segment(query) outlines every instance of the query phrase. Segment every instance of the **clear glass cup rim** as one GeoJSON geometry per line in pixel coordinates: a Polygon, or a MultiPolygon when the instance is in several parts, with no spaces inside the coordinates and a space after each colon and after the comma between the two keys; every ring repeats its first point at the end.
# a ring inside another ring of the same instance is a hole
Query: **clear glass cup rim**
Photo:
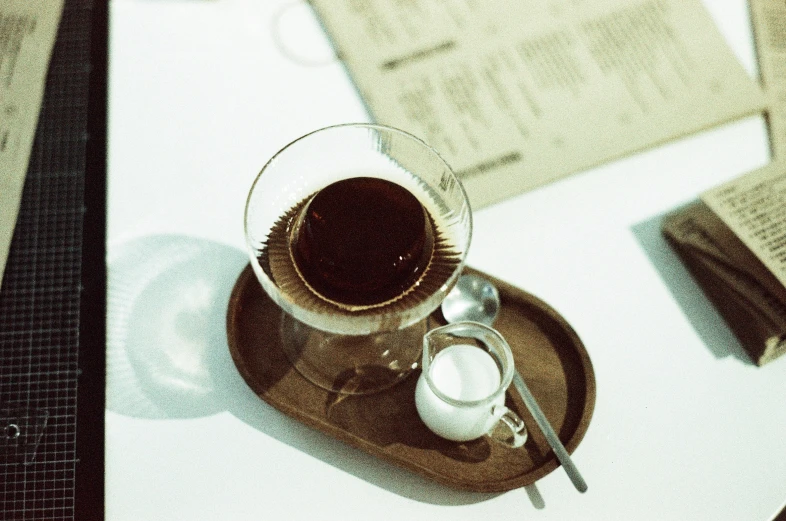
{"type": "Polygon", "coordinates": [[[495,329],[482,323],[473,321],[463,321],[448,324],[428,331],[423,340],[423,374],[430,389],[439,399],[453,406],[461,408],[470,408],[490,404],[506,391],[512,382],[514,370],[514,360],[509,345],[503,336],[495,329]],[[493,393],[483,398],[475,400],[461,400],[453,398],[443,393],[433,381],[430,370],[431,361],[427,361],[427,344],[429,337],[439,334],[457,336],[469,336],[489,346],[487,341],[479,335],[472,335],[473,330],[480,331],[501,347],[500,351],[503,358],[499,359],[500,354],[495,348],[490,354],[501,367],[501,380],[499,385],[493,393]]]}
{"type": "MultiPolygon", "coordinates": [[[[288,143],[271,156],[255,177],[248,191],[243,215],[244,225],[244,235],[248,252],[250,257],[253,249],[249,220],[249,213],[257,186],[263,178],[265,173],[277,159],[299,143],[315,135],[336,130],[347,129],[363,129],[398,135],[405,139],[413,141],[437,159],[453,177],[456,181],[462,197],[468,209],[466,223],[466,246],[460,262],[445,284],[450,286],[454,285],[463,270],[466,260],[466,252],[470,245],[473,232],[473,214],[466,190],[447,161],[440,154],[436,149],[418,137],[408,132],[398,128],[378,123],[360,122],[348,122],[323,127],[313,130],[294,139],[288,143]]],[[[252,266],[257,259],[251,258],[252,266]]],[[[258,274],[258,270],[254,266],[254,271],[258,274]]],[[[268,290],[263,284],[263,289],[268,290]]],[[[270,281],[274,286],[274,282],[270,281]]]]}
{"type": "MultiPolygon", "coordinates": [[[[348,122],[322,127],[309,132],[298,137],[292,140],[271,156],[255,177],[250,187],[246,200],[244,212],[244,231],[247,238],[248,234],[248,213],[252,195],[257,184],[264,173],[275,160],[296,144],[316,134],[332,130],[347,128],[366,128],[372,130],[378,130],[398,134],[418,142],[424,147],[428,149],[443,162],[450,172],[454,172],[452,168],[436,149],[418,137],[406,131],[394,127],[376,123],[356,122],[348,122]]],[[[469,235],[471,238],[473,225],[472,214],[470,211],[468,224],[469,230],[469,235]]],[[[459,183],[459,187],[464,196],[465,200],[470,201],[462,183],[459,183]]]]}

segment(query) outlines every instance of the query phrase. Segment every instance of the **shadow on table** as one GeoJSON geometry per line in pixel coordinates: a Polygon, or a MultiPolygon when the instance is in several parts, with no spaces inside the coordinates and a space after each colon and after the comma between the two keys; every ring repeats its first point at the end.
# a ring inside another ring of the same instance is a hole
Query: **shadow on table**
{"type": "Polygon", "coordinates": [[[662,222],[668,214],[661,214],[633,226],[632,231],[682,310],[705,345],[716,358],[724,358],[732,356],[748,364],[753,363],[731,330],[709,300],[680,259],[661,233],[662,222]]]}
{"type": "MultiPolygon", "coordinates": [[[[227,411],[253,428],[368,482],[402,496],[427,503],[447,505],[471,504],[491,499],[496,495],[457,491],[382,461],[306,426],[274,409],[254,394],[237,371],[229,353],[226,335],[227,304],[236,279],[249,260],[243,251],[213,242],[180,235],[161,235],[141,238],[119,247],[110,260],[108,270],[107,355],[107,409],[122,415],[148,419],[200,418],[227,411]]],[[[537,488],[532,484],[526,491],[536,509],[545,506],[537,488]]]]}

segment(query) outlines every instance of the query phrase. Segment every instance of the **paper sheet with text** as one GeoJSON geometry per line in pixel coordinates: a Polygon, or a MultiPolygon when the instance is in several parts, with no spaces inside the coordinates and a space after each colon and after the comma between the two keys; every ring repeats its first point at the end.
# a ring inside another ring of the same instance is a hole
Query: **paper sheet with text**
{"type": "Polygon", "coordinates": [[[780,283],[786,286],[786,161],[776,161],[764,167],[751,172],[702,194],[702,199],[777,278],[780,283]]]}
{"type": "Polygon", "coordinates": [[[407,130],[430,144],[446,159],[463,182],[475,209],[590,167],[736,118],[762,111],[765,103],[761,89],[736,59],[699,0],[374,0],[310,0],[375,121],[407,130]]]}
{"type": "Polygon", "coordinates": [[[0,0],[0,281],[4,270],[14,230],[42,100],[49,61],[54,44],[64,0],[0,0]]]}
{"type": "Polygon", "coordinates": [[[786,157],[786,0],[750,0],[751,17],[753,24],[761,80],[767,94],[769,102],[767,113],[772,150],[775,157],[786,157]]]}

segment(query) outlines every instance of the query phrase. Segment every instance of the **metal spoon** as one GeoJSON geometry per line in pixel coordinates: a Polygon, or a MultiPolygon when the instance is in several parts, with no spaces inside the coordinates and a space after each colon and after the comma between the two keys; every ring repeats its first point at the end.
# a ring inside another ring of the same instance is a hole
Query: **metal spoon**
{"type": "MultiPolygon", "coordinates": [[[[473,275],[462,275],[456,285],[444,300],[441,306],[442,314],[448,322],[454,322],[468,320],[479,322],[489,326],[493,325],[500,308],[500,298],[497,288],[489,281],[481,277],[473,275]]],[[[577,490],[583,493],[587,490],[587,485],[573,462],[564,446],[527,386],[517,369],[513,377],[513,384],[519,392],[524,402],[577,490]]]]}

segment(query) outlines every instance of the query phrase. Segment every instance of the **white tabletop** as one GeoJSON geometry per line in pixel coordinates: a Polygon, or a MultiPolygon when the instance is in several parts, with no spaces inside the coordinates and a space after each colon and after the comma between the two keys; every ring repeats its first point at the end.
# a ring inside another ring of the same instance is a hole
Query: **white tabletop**
{"type": "MultiPolygon", "coordinates": [[[[319,127],[370,118],[343,67],[337,63],[307,8],[287,0],[116,0],[111,3],[108,247],[108,377],[106,425],[106,503],[108,520],[393,519],[421,520],[544,519],[769,520],[786,504],[786,358],[758,368],[745,358],[737,341],[659,234],[661,216],[695,199],[698,193],[770,161],[763,118],[749,118],[587,171],[476,212],[468,264],[535,294],[556,308],[575,328],[593,360],[598,397],[589,430],[573,456],[590,489],[579,494],[560,468],[527,488],[491,495],[457,492],[376,459],[287,418],[255,396],[236,371],[227,351],[224,320],[229,291],[247,261],[242,230],[243,205],[252,179],[271,155],[291,140],[319,127]]],[[[755,53],[745,0],[704,1],[742,64],[755,76],[755,53]]]]}

